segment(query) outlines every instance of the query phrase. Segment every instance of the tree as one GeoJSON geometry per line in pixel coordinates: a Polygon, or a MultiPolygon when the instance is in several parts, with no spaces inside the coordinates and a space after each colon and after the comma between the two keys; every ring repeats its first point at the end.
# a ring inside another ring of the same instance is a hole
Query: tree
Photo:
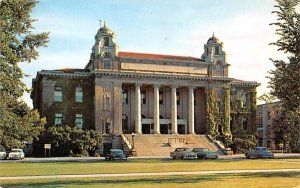
{"type": "Polygon", "coordinates": [[[100,132],[92,130],[83,130],[76,127],[72,127],[65,125],[57,127],[53,126],[49,127],[44,133],[43,138],[43,142],[39,141],[40,146],[42,146],[47,143],[47,144],[51,144],[51,152],[53,156],[86,156],[93,155],[96,147],[100,145],[102,140],[102,136],[100,132]]]}
{"type": "Polygon", "coordinates": [[[33,34],[32,30],[34,29],[32,24],[35,20],[30,17],[30,14],[37,1],[33,0],[2,0],[0,3],[0,104],[0,139],[1,144],[8,148],[22,146],[22,141],[32,141],[32,139],[37,137],[45,123],[45,119],[41,119],[36,111],[28,109],[20,99],[24,92],[30,91],[26,87],[26,86],[22,81],[24,74],[19,66],[20,63],[25,62],[30,62],[38,57],[37,48],[45,46],[48,41],[48,33],[33,34]]]}
{"type": "Polygon", "coordinates": [[[279,35],[279,39],[275,42],[270,44],[277,46],[279,51],[286,53],[288,61],[271,59],[276,69],[269,71],[269,85],[271,89],[271,95],[275,97],[281,101],[281,120],[275,129],[277,136],[287,142],[291,148],[293,148],[300,145],[300,138],[299,140],[300,131],[299,127],[300,122],[299,118],[300,106],[300,78],[299,80],[300,71],[300,14],[295,11],[295,7],[299,4],[300,0],[276,0],[277,4],[274,8],[278,9],[272,12],[277,15],[277,22],[270,24],[277,27],[276,34],[279,35]],[[280,132],[281,136],[278,135],[280,132]]]}

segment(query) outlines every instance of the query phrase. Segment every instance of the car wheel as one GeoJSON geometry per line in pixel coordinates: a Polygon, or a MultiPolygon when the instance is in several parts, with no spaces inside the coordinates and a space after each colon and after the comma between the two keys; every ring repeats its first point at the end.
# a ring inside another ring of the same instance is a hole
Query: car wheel
{"type": "Polygon", "coordinates": [[[246,158],[249,159],[250,158],[249,155],[246,155],[246,158]]]}

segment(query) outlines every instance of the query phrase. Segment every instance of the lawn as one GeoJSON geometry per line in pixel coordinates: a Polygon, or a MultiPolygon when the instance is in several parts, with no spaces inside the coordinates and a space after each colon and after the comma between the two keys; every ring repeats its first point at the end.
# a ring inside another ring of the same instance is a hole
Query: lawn
{"type": "Polygon", "coordinates": [[[35,175],[48,175],[71,174],[85,174],[108,173],[123,173],[146,172],[173,172],[215,170],[232,170],[255,169],[272,169],[295,168],[300,168],[300,159],[274,159],[270,160],[195,160],[191,161],[175,160],[133,160],[125,162],[115,161],[83,162],[64,162],[42,163],[0,163],[0,176],[12,176],[35,175]]]}
{"type": "MultiPolygon", "coordinates": [[[[143,172],[171,172],[221,170],[265,169],[282,169],[289,168],[291,169],[300,168],[300,159],[274,159],[270,160],[197,160],[193,161],[171,160],[133,160],[125,162],[115,161],[83,162],[64,162],[42,163],[0,163],[0,176],[47,175],[74,174],[122,173],[143,172]]],[[[294,172],[272,172],[267,173],[228,174],[202,175],[161,176],[133,177],[103,178],[82,178],[60,179],[19,180],[6,180],[0,181],[0,187],[12,186],[15,187],[131,187],[135,188],[144,187],[204,187],[208,188],[219,187],[225,188],[234,187],[251,187],[258,188],[283,187],[300,188],[300,173],[294,172]]]]}
{"type": "Polygon", "coordinates": [[[300,173],[286,172],[284,173],[270,173],[260,174],[256,173],[246,174],[232,174],[228,175],[222,174],[213,175],[189,176],[163,176],[159,177],[155,176],[139,177],[106,178],[96,178],[74,179],[67,179],[33,180],[11,181],[4,181],[0,183],[4,187],[11,187],[34,188],[41,187],[45,188],[68,187],[84,187],[91,188],[106,187],[124,188],[122,187],[135,188],[149,188],[164,187],[181,188],[194,187],[217,188],[266,188],[298,188],[300,185],[300,173]]]}

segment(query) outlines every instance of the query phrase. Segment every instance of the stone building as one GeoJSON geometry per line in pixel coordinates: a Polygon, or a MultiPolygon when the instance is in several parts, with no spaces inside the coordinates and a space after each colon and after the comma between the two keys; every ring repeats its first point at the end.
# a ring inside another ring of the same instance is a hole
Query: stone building
{"type": "Polygon", "coordinates": [[[33,81],[33,90],[31,95],[34,107],[40,111],[41,115],[47,117],[47,126],[66,124],[86,129],[95,129],[100,131],[104,134],[116,135],[134,133],[140,135],[205,135],[210,134],[214,136],[221,135],[228,135],[237,130],[249,132],[256,132],[256,87],[260,84],[252,81],[244,81],[228,77],[229,65],[226,59],[226,54],[223,50],[223,43],[213,35],[204,46],[204,51],[201,57],[197,57],[129,52],[120,52],[114,37],[114,32],[104,24],[95,35],[95,41],[89,61],[83,69],[73,69],[43,70],[38,72],[36,77],[33,81]]]}
{"type": "Polygon", "coordinates": [[[274,121],[278,116],[278,110],[275,109],[280,105],[280,102],[273,102],[271,103],[261,104],[257,106],[257,123],[258,141],[258,145],[270,148],[271,149],[280,149],[280,147],[279,146],[275,144],[273,129],[273,125],[274,121]]]}

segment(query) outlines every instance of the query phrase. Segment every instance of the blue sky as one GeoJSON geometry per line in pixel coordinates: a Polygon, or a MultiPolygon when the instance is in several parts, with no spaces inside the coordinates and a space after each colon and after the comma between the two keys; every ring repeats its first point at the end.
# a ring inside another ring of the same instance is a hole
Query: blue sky
{"type": "MultiPolygon", "coordinates": [[[[34,9],[32,15],[38,21],[34,23],[35,32],[50,31],[50,41],[47,48],[39,49],[40,58],[31,64],[23,63],[22,67],[25,73],[31,76],[24,79],[28,87],[31,87],[31,79],[36,76],[37,71],[50,69],[71,68],[84,68],[89,58],[94,41],[94,37],[99,27],[99,19],[103,20],[116,34],[116,41],[121,51],[153,53],[201,57],[204,45],[214,32],[216,37],[223,41],[228,63],[231,64],[229,73],[230,77],[263,83],[258,89],[258,96],[266,92],[267,81],[265,77],[273,65],[268,58],[282,58],[281,54],[276,51],[276,48],[267,44],[276,40],[274,27],[269,26],[269,23],[276,21],[276,16],[271,14],[275,2],[271,0],[216,0],[212,1],[202,0],[103,0],[40,0],[34,9]]],[[[24,94],[24,98],[27,103],[32,104],[28,94],[24,94]]]]}

